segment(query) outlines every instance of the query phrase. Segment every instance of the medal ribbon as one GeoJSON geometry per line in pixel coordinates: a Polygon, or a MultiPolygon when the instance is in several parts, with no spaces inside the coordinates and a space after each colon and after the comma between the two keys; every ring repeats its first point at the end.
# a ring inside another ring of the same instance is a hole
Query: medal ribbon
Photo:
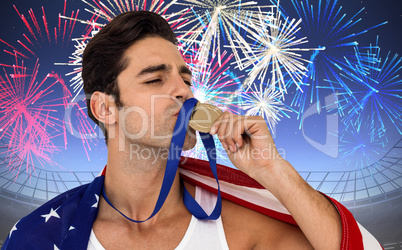
{"type": "MultiPolygon", "coordinates": [[[[184,102],[177,119],[174,130],[171,142],[163,181],[160,193],[154,209],[151,215],[146,220],[135,220],[130,218],[117,209],[109,200],[106,195],[104,185],[103,187],[102,194],[107,203],[124,217],[132,222],[141,223],[150,219],[159,212],[165,201],[169,193],[178,169],[178,167],[189,122],[194,107],[198,101],[194,98],[190,98],[184,102]]],[[[197,218],[203,220],[214,220],[218,219],[221,213],[221,196],[217,173],[216,158],[216,150],[213,138],[209,133],[200,133],[201,137],[204,146],[207,152],[211,170],[216,180],[218,187],[217,201],[215,207],[210,215],[208,215],[189,193],[186,189],[184,185],[182,185],[184,190],[183,195],[183,201],[188,210],[197,218]]]]}

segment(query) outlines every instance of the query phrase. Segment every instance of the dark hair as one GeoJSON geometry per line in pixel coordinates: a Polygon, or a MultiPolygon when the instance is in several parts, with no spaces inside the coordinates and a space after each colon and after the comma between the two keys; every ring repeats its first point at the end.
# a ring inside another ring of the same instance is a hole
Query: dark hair
{"type": "Polygon", "coordinates": [[[82,69],[83,88],[86,95],[88,115],[102,130],[105,136],[106,143],[108,138],[106,130],[103,123],[99,122],[92,113],[90,107],[90,100],[92,95],[96,90],[114,96],[117,107],[122,107],[117,82],[117,76],[126,68],[128,63],[124,56],[125,51],[136,42],[147,37],[158,36],[171,42],[177,45],[177,39],[170,26],[165,19],[158,14],[146,11],[129,11],[121,14],[117,16],[108,24],[99,31],[88,43],[83,54],[82,69]]]}

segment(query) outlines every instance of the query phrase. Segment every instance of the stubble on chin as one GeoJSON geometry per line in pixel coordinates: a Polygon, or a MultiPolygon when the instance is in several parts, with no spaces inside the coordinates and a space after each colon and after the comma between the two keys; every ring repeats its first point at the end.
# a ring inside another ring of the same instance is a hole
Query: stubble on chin
{"type": "MultiPolygon", "coordinates": [[[[156,148],[169,150],[175,126],[177,121],[175,118],[169,115],[173,112],[163,112],[162,114],[156,115],[152,118],[148,119],[149,123],[141,124],[135,118],[137,117],[129,117],[130,120],[125,123],[126,127],[124,131],[124,141],[130,145],[134,144],[139,146],[142,148],[156,148]],[[132,131],[142,131],[141,136],[134,138],[130,138],[133,136],[129,133],[132,131]]],[[[187,128],[186,137],[183,146],[183,151],[190,150],[195,147],[197,140],[196,136],[196,131],[190,127],[187,128]]]]}
{"type": "Polygon", "coordinates": [[[187,151],[193,149],[195,146],[197,142],[196,133],[196,131],[190,127],[189,126],[186,135],[186,137],[183,146],[183,151],[187,151]]]}

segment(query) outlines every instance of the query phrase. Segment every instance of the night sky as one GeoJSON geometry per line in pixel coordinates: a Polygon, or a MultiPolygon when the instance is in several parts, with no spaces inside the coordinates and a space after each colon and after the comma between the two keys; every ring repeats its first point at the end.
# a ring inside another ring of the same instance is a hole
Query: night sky
{"type": "MultiPolygon", "coordinates": [[[[64,1],[21,1],[2,0],[0,4],[0,20],[2,24],[0,30],[0,39],[29,55],[24,60],[24,65],[32,70],[37,58],[41,59],[37,79],[41,80],[50,72],[58,73],[73,92],[69,82],[72,76],[65,75],[73,70],[73,66],[59,65],[53,65],[57,63],[67,63],[69,57],[74,51],[75,42],[70,40],[81,36],[85,30],[87,26],[77,22],[72,31],[71,36],[62,41],[59,36],[58,44],[49,43],[45,35],[34,44],[36,57],[25,50],[17,40],[24,41],[23,33],[30,37],[30,34],[13,6],[14,4],[20,13],[28,17],[28,10],[32,8],[43,32],[44,28],[41,18],[43,5],[49,29],[53,29],[57,24],[58,14],[63,11],[64,1]]],[[[310,141],[306,137],[321,144],[325,143],[327,134],[326,127],[326,116],[335,113],[324,108],[321,113],[312,115],[304,120],[304,134],[299,128],[300,121],[295,112],[288,113],[288,117],[282,117],[274,132],[274,136],[277,146],[287,159],[299,170],[350,170],[365,166],[349,158],[342,157],[342,150],[336,154],[336,147],[326,148],[323,152],[313,147],[310,141]],[[352,164],[346,165],[347,160],[351,160],[352,164]]],[[[383,61],[389,51],[392,58],[396,53],[399,60],[401,54],[402,0],[365,1],[338,1],[337,6],[342,6],[341,13],[346,13],[346,18],[350,18],[363,8],[365,9],[352,20],[361,19],[348,33],[357,33],[367,29],[371,29],[353,39],[358,42],[359,46],[364,47],[375,44],[378,36],[381,57],[383,61]],[[385,22],[388,23],[372,29],[369,28],[385,22]]],[[[53,139],[58,150],[52,152],[51,156],[53,163],[44,162],[43,167],[47,169],[90,170],[95,172],[103,167],[107,158],[105,145],[102,138],[85,141],[88,145],[84,146],[82,140],[67,131],[67,145],[60,135],[53,139]]],[[[381,158],[402,136],[388,118],[383,119],[387,139],[382,138],[381,143],[373,143],[366,140],[354,142],[352,136],[346,132],[339,116],[339,137],[351,142],[356,147],[361,143],[367,143],[367,156],[373,162],[381,158]]],[[[92,16],[84,8],[91,8],[80,0],[68,0],[66,14],[79,9],[78,19],[86,20],[92,16]]],[[[8,46],[0,42],[0,64],[11,65],[15,64],[15,58],[3,50],[13,51],[8,46]]],[[[280,1],[281,6],[291,18],[298,18],[290,1],[280,1]]],[[[309,30],[301,25],[301,32],[313,44],[315,38],[309,30]]],[[[289,93],[285,98],[284,104],[290,105],[294,94],[297,90],[289,87],[289,93]]],[[[399,98],[393,98],[392,102],[399,102],[399,108],[402,102],[399,91],[399,98]]],[[[63,120],[64,115],[63,111],[56,111],[58,117],[63,120]]],[[[400,70],[394,81],[401,81],[400,70]]],[[[302,54],[307,59],[311,57],[311,52],[302,54]]],[[[319,99],[323,103],[327,95],[323,94],[319,99]]],[[[246,73],[233,69],[238,75],[246,73]]],[[[392,87],[400,90],[400,83],[392,87]]],[[[81,108],[85,106],[83,101],[80,101],[81,108]]],[[[7,143],[7,138],[3,138],[2,143],[7,143]]],[[[342,148],[342,143],[339,139],[339,148],[342,148]]],[[[343,53],[344,48],[340,48],[339,53],[343,53]]],[[[343,144],[344,148],[353,146],[343,144]]],[[[9,72],[12,68],[4,67],[9,72]]],[[[98,130],[91,121],[91,126],[98,130]]],[[[3,69],[0,73],[4,78],[3,69]]],[[[312,4],[318,1],[308,1],[312,4]]],[[[396,67],[402,67],[400,62],[396,67]]],[[[306,103],[307,108],[312,104],[306,103]]],[[[401,110],[395,112],[401,114],[401,110]]]]}

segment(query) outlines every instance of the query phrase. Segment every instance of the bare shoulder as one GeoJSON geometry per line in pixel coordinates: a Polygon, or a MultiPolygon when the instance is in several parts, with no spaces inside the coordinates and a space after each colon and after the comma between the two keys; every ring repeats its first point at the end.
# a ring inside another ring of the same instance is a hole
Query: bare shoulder
{"type": "Polygon", "coordinates": [[[230,249],[313,249],[299,227],[286,223],[264,215],[227,200],[223,200],[222,205],[222,220],[227,241],[230,249]]]}

